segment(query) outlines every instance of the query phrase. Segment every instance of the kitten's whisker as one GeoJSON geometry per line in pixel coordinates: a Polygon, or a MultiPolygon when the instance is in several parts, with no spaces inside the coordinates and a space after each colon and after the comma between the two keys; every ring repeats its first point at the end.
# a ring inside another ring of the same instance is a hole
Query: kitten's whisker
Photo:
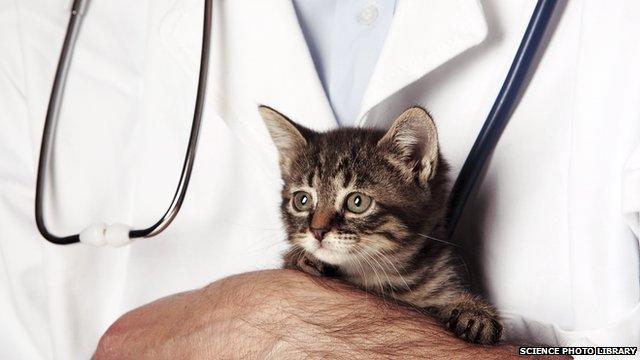
{"type": "Polygon", "coordinates": [[[459,248],[463,248],[459,245],[454,243],[441,239],[430,236],[425,234],[419,233],[415,233],[416,235],[421,236],[434,241],[459,248]]]}
{"type": "Polygon", "coordinates": [[[390,265],[391,265],[400,279],[404,284],[408,291],[413,292],[413,291],[409,285],[396,266],[394,265],[392,260],[390,260],[386,253],[382,250],[378,250],[376,251],[379,257],[384,260],[390,265]]]}
{"type": "MultiPolygon", "coordinates": [[[[380,292],[384,292],[384,286],[382,280],[378,274],[375,264],[368,260],[367,259],[373,260],[369,254],[368,254],[364,248],[361,248],[361,253],[365,260],[366,260],[370,267],[374,272],[378,280],[378,283],[380,287],[380,292]]],[[[379,269],[384,272],[383,269],[379,269]]]]}
{"type": "MultiPolygon", "coordinates": [[[[370,263],[362,252],[361,248],[356,248],[356,250],[358,254],[358,261],[362,260],[370,270],[374,271],[374,273],[377,279],[379,285],[381,282],[381,280],[374,268],[372,264],[370,263]]],[[[369,287],[366,281],[368,277],[363,267],[363,279],[365,282],[365,288],[369,291],[369,287]]],[[[374,292],[375,290],[375,286],[376,284],[374,282],[374,292]]]]}
{"type": "Polygon", "coordinates": [[[366,278],[364,269],[358,257],[356,256],[350,256],[349,258],[354,260],[354,264],[355,264],[358,266],[361,277],[364,281],[364,287],[367,288],[368,288],[368,286],[366,278]]]}
{"type": "MultiPolygon", "coordinates": [[[[447,241],[433,237],[420,233],[416,233],[416,235],[422,236],[435,241],[445,244],[450,245],[455,247],[461,251],[463,250],[463,247],[457,244],[447,241]]],[[[459,252],[457,255],[460,259],[466,272],[468,277],[471,278],[471,272],[467,263],[467,262],[464,257],[459,255],[459,252]]]]}
{"type": "MultiPolygon", "coordinates": [[[[369,256],[369,258],[376,262],[378,265],[380,269],[385,276],[389,285],[391,290],[394,290],[395,288],[387,273],[388,267],[385,270],[382,265],[374,256],[374,254],[367,251],[367,248],[363,247],[362,248],[365,254],[369,256]]],[[[384,291],[384,289],[381,290],[384,291]]]]}
{"type": "Polygon", "coordinates": [[[291,245],[294,252],[295,251],[293,254],[293,256],[298,257],[303,255],[304,252],[305,254],[305,249],[299,244],[295,243],[291,245]]]}
{"type": "Polygon", "coordinates": [[[275,247],[287,243],[287,240],[282,238],[279,234],[267,234],[269,235],[253,237],[255,238],[247,243],[246,248],[248,252],[263,251],[269,251],[275,247]]]}
{"type": "Polygon", "coordinates": [[[369,285],[367,281],[367,277],[365,274],[364,266],[358,257],[354,257],[354,259],[358,262],[358,266],[360,269],[361,278],[364,282],[364,287],[367,291],[366,292],[368,295],[369,291],[369,285]]]}
{"type": "Polygon", "coordinates": [[[378,286],[380,287],[380,291],[383,292],[384,288],[383,283],[382,285],[382,280],[378,274],[375,267],[368,259],[368,258],[364,252],[364,250],[361,246],[359,249],[359,254],[362,255],[362,260],[364,260],[367,264],[369,268],[373,271],[378,281],[378,286]]]}
{"type": "Polygon", "coordinates": [[[404,284],[407,290],[411,292],[412,290],[408,284],[405,279],[401,274],[400,272],[390,259],[389,260],[385,253],[379,250],[376,250],[376,254],[383,260],[387,262],[395,271],[404,284]]]}
{"type": "MultiPolygon", "coordinates": [[[[365,249],[363,246],[363,250],[375,261],[380,265],[380,268],[386,276],[389,286],[389,291],[382,290],[382,294],[385,294],[389,296],[382,296],[386,299],[390,297],[398,306],[398,300],[394,294],[396,289],[393,283],[392,283],[386,270],[390,270],[388,266],[383,267],[381,263],[374,259],[383,259],[377,256],[378,250],[368,247],[365,249]],[[367,251],[366,249],[373,251],[371,252],[367,251]]],[[[404,280],[400,275],[400,277],[404,282],[404,280]]],[[[412,289],[407,289],[410,291],[412,289]]]]}

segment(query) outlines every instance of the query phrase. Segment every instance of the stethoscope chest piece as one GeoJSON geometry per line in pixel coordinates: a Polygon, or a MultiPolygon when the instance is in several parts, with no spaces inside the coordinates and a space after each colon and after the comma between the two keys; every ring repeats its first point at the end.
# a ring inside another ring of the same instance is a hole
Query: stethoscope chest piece
{"type": "Polygon", "coordinates": [[[119,247],[130,243],[134,240],[129,236],[131,229],[131,227],[127,225],[118,223],[108,225],[104,223],[94,223],[82,230],[79,235],[80,241],[82,243],[95,246],[104,246],[106,245],[114,247],[119,247]]]}

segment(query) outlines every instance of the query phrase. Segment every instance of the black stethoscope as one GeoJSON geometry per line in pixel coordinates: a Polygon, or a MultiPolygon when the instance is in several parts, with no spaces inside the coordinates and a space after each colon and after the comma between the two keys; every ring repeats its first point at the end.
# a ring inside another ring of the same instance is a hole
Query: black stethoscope
{"type": "MultiPolygon", "coordinates": [[[[120,246],[142,237],[151,237],[160,233],[171,223],[178,213],[184,200],[195,158],[198,137],[202,116],[207,79],[212,19],[212,0],[204,0],[204,15],[202,45],[196,101],[191,130],[181,174],[174,196],[167,210],[159,220],[148,228],[135,229],[123,224],[110,224],[98,223],[90,225],[78,234],[61,237],[52,234],[46,227],[43,215],[43,196],[45,177],[51,153],[53,130],[57,121],[73,49],[78,36],[82,17],[87,8],[88,0],[73,0],[71,13],[53,84],[46,115],[40,149],[35,196],[35,218],[38,229],[44,238],[54,244],[66,245],[81,242],[93,245],[103,245],[120,246]]],[[[453,233],[466,203],[489,156],[492,152],[517,103],[518,98],[522,93],[526,77],[533,74],[532,66],[534,58],[553,13],[558,0],[538,0],[535,8],[500,91],[470,152],[453,187],[451,198],[451,210],[448,224],[450,238],[453,233]]]]}

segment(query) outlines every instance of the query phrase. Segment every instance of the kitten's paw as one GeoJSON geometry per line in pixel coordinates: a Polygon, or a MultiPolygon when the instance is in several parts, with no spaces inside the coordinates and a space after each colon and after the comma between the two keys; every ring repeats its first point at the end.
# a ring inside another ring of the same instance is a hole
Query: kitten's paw
{"type": "Polygon", "coordinates": [[[317,276],[323,276],[324,267],[323,263],[310,256],[305,254],[305,255],[301,256],[297,263],[297,267],[302,271],[309,274],[317,276]]]}
{"type": "Polygon", "coordinates": [[[496,313],[491,308],[487,309],[486,306],[469,306],[469,304],[458,304],[446,308],[443,318],[448,328],[455,334],[462,339],[471,342],[482,344],[492,344],[498,342],[501,336],[503,327],[496,313]]]}
{"type": "Polygon", "coordinates": [[[291,250],[284,255],[284,268],[288,269],[297,270],[313,275],[318,276],[322,276],[324,272],[325,266],[324,264],[309,254],[305,252],[295,251],[291,250]]]}

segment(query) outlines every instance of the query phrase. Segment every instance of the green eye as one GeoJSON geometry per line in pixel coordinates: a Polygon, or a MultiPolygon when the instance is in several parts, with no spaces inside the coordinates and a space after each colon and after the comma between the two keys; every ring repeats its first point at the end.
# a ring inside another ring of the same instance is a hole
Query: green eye
{"type": "Polygon", "coordinates": [[[373,199],[369,196],[361,193],[355,192],[347,196],[346,206],[349,211],[356,214],[360,214],[366,211],[370,206],[373,199]]]}
{"type": "Polygon", "coordinates": [[[301,212],[310,210],[312,207],[312,198],[310,194],[304,191],[299,191],[294,193],[292,201],[293,207],[296,210],[301,212]]]}

